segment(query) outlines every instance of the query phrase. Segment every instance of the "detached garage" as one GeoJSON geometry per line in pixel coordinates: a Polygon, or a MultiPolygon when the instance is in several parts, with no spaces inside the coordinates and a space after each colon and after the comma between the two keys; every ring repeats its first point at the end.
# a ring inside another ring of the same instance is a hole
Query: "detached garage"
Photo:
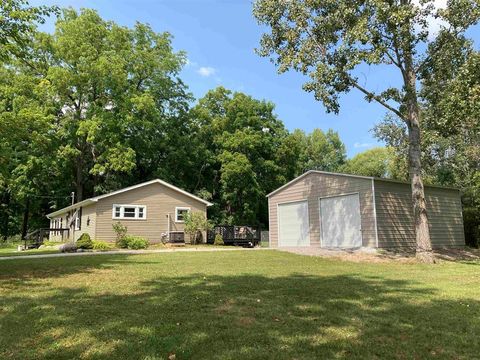
{"type": "MultiPolygon", "coordinates": [[[[361,176],[331,173],[311,170],[307,172],[267,195],[269,206],[269,230],[271,247],[295,247],[358,248],[362,247],[379,248],[415,247],[415,236],[410,184],[391,180],[361,176]]],[[[453,247],[465,245],[460,194],[457,189],[434,186],[426,186],[425,190],[432,242],[433,247],[453,247]]]]}

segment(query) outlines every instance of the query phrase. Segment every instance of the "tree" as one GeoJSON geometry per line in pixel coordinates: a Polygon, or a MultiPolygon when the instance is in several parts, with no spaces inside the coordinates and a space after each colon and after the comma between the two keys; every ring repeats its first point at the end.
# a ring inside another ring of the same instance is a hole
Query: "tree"
{"type": "Polygon", "coordinates": [[[137,23],[132,30],[104,20],[93,10],[84,9],[79,12],[66,8],[59,17],[53,34],[37,33],[29,51],[29,66],[24,65],[20,70],[34,74],[42,79],[54,97],[57,110],[56,134],[62,144],[56,155],[65,163],[64,173],[71,173],[76,190],[76,200],[80,200],[98,190],[106,191],[121,184],[120,177],[131,174],[135,168],[140,178],[152,177],[162,163],[169,159],[171,150],[185,126],[183,118],[187,112],[189,97],[182,82],[176,77],[185,61],[184,53],[174,53],[171,46],[171,36],[167,33],[157,34],[149,26],[137,23]]]}
{"type": "Polygon", "coordinates": [[[149,26],[137,23],[133,29],[121,27],[112,22],[103,21],[94,10],[75,11],[67,8],[59,17],[53,35],[36,31],[32,22],[27,40],[20,45],[22,51],[1,59],[0,74],[0,197],[1,234],[5,236],[29,229],[28,222],[37,227],[46,225],[45,213],[69,204],[71,190],[76,189],[77,201],[99,192],[103,193],[159,176],[189,189],[193,181],[186,176],[195,164],[185,160],[192,151],[190,144],[192,121],[188,113],[191,98],[178,74],[185,60],[184,52],[174,53],[171,46],[171,36],[167,33],[156,34],[149,26]],[[178,178],[185,179],[186,184],[178,182],[178,178]],[[30,222],[29,213],[34,214],[30,222]]]}
{"type": "Polygon", "coordinates": [[[45,6],[31,7],[27,0],[2,0],[0,7],[0,59],[4,60],[9,55],[14,55],[18,56],[22,54],[24,49],[30,38],[35,31],[37,23],[44,23],[47,16],[58,11],[56,6],[49,7],[45,6]]]}
{"type": "Polygon", "coordinates": [[[185,227],[185,231],[190,237],[191,244],[196,244],[201,237],[201,232],[211,230],[213,227],[209,220],[205,216],[202,212],[189,212],[184,215],[185,227]]]}
{"type": "Polygon", "coordinates": [[[0,71],[0,195],[3,199],[0,211],[2,220],[1,233],[5,239],[9,235],[19,233],[21,228],[22,236],[25,236],[28,229],[29,214],[34,211],[43,215],[41,210],[48,200],[45,196],[50,194],[52,190],[49,186],[58,190],[63,188],[51,180],[56,177],[57,163],[55,158],[51,156],[57,145],[52,137],[54,113],[52,108],[48,90],[38,78],[27,74],[19,73],[12,66],[1,66],[0,71]],[[23,220],[15,219],[16,213],[23,213],[23,220]]]}
{"type": "Polygon", "coordinates": [[[325,133],[320,129],[314,129],[311,134],[308,135],[306,139],[306,144],[303,167],[306,171],[312,169],[333,172],[338,171],[340,167],[344,164],[346,157],[346,149],[337,132],[330,129],[325,133]]]}
{"type": "MultiPolygon", "coordinates": [[[[271,33],[262,36],[259,54],[272,58],[280,73],[293,69],[309,76],[311,80],[304,85],[305,90],[314,93],[316,99],[322,101],[328,111],[339,112],[339,94],[355,89],[364,94],[367,101],[380,104],[404,122],[408,129],[409,176],[411,180],[415,225],[417,259],[433,263],[433,259],[422,175],[421,154],[419,97],[417,84],[427,60],[425,50],[431,42],[432,35],[429,28],[429,22],[433,17],[446,21],[450,33],[460,34],[479,20],[480,6],[477,0],[449,1],[446,10],[437,10],[432,0],[422,1],[418,4],[411,0],[394,0],[390,1],[364,0],[291,1],[257,0],[254,6],[254,14],[258,21],[271,29],[271,33]],[[389,87],[379,94],[368,88],[354,73],[361,66],[386,66],[401,77],[401,84],[397,87],[389,87]]],[[[436,51],[442,51],[441,45],[436,51]]]]}
{"type": "Polygon", "coordinates": [[[197,121],[197,147],[194,155],[196,156],[198,184],[195,191],[209,192],[214,205],[209,213],[217,222],[243,224],[267,223],[267,204],[265,195],[277,187],[285,180],[281,168],[277,162],[277,150],[287,133],[282,123],[273,112],[274,107],[272,103],[255,99],[243,93],[233,93],[222,86],[207,93],[192,110],[191,116],[197,121]]]}
{"type": "Polygon", "coordinates": [[[352,158],[346,161],[345,165],[341,167],[340,171],[344,173],[385,178],[403,179],[402,174],[398,172],[399,167],[398,165],[399,161],[396,156],[393,148],[389,147],[376,147],[357,154],[352,158]]]}
{"type": "MultiPolygon", "coordinates": [[[[480,109],[477,101],[480,91],[480,54],[473,49],[469,41],[460,38],[444,51],[431,56],[428,68],[423,79],[422,96],[422,112],[424,120],[422,124],[423,139],[422,150],[426,181],[461,188],[462,196],[466,243],[477,247],[480,240],[478,230],[480,223],[480,152],[478,144],[480,143],[480,109]]],[[[387,144],[396,146],[397,156],[402,156],[405,151],[406,128],[398,119],[386,119],[375,128],[376,136],[386,141],[387,144]]],[[[444,34],[440,34],[437,41],[443,41],[444,34]]]]}

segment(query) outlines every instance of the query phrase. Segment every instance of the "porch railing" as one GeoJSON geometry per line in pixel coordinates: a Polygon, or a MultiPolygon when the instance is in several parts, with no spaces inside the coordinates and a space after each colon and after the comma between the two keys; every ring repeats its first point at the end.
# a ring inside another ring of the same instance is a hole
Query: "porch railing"
{"type": "Polygon", "coordinates": [[[225,245],[251,245],[256,246],[261,240],[261,227],[257,226],[241,225],[242,226],[234,225],[218,225],[211,230],[207,232],[207,243],[213,244],[217,234],[221,235],[225,245]]]}
{"type": "Polygon", "coordinates": [[[29,233],[25,236],[24,243],[25,249],[32,248],[37,248],[42,245],[45,240],[57,240],[52,237],[58,237],[58,241],[63,241],[68,240],[69,236],[69,228],[40,228],[29,233]]]}

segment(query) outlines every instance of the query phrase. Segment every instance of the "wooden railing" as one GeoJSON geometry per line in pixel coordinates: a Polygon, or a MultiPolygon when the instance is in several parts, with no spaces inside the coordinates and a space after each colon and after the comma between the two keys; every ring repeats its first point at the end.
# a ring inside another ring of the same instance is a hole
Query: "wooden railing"
{"type": "Polygon", "coordinates": [[[62,240],[67,240],[69,237],[69,229],[65,228],[40,228],[29,233],[25,236],[24,243],[25,249],[32,248],[37,248],[42,245],[45,239],[49,239],[50,233],[59,234],[62,240]]]}
{"type": "Polygon", "coordinates": [[[217,234],[221,235],[225,245],[249,245],[256,246],[261,240],[261,226],[249,226],[245,225],[241,226],[235,225],[220,225],[213,228],[213,229],[207,232],[207,243],[213,244],[217,234]]]}

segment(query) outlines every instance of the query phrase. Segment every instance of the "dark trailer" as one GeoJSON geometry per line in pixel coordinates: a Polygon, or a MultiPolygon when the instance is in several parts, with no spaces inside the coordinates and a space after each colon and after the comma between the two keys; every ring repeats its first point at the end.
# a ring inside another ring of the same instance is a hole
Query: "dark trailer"
{"type": "Polygon", "coordinates": [[[214,243],[215,237],[218,234],[222,236],[223,241],[225,245],[246,246],[256,246],[260,243],[261,239],[261,226],[251,226],[223,225],[215,226],[215,227],[207,232],[207,243],[212,244],[214,243]]]}

